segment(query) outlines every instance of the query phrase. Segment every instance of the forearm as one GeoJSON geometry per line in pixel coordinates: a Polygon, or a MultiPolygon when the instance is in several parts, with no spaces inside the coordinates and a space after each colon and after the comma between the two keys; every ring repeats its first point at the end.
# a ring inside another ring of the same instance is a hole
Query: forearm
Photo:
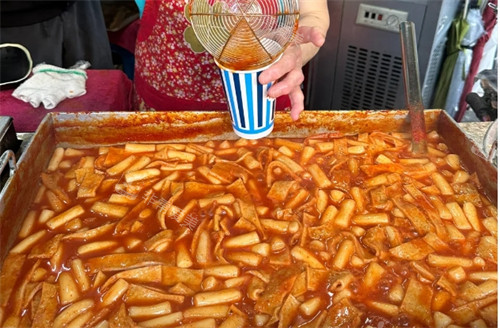
{"type": "MultiPolygon", "coordinates": [[[[327,2],[326,0],[301,0],[300,3],[301,12],[299,22],[299,27],[315,27],[319,30],[323,37],[325,37],[329,27],[330,22],[329,17],[327,2]]],[[[305,65],[308,61],[314,57],[320,48],[311,43],[301,44],[302,56],[302,64],[305,65]]]]}

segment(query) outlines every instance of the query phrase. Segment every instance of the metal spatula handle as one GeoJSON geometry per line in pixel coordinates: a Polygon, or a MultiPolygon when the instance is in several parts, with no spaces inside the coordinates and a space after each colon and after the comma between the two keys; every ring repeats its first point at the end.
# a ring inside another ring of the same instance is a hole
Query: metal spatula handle
{"type": "Polygon", "coordinates": [[[416,153],[427,153],[426,131],[424,115],[424,108],[422,100],[421,93],[418,64],[418,57],[416,44],[415,27],[413,22],[405,21],[400,24],[400,32],[402,51],[402,57],[404,77],[404,81],[407,107],[409,110],[411,124],[412,146],[412,151],[416,153]]]}

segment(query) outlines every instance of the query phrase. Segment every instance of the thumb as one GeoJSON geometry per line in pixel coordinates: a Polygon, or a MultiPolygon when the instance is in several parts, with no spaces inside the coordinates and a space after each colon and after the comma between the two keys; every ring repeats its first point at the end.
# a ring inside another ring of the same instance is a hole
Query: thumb
{"type": "Polygon", "coordinates": [[[325,40],[325,36],[324,35],[319,28],[315,27],[307,26],[302,26],[298,28],[297,33],[297,40],[299,44],[313,43],[315,46],[320,47],[324,44],[325,40]]]}

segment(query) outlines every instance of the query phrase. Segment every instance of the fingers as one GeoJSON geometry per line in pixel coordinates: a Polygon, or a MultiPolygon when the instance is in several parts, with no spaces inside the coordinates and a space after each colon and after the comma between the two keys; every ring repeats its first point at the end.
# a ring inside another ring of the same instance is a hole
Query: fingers
{"type": "Polygon", "coordinates": [[[304,109],[304,96],[300,86],[304,80],[304,76],[302,70],[302,52],[299,44],[311,43],[317,47],[321,47],[325,41],[325,37],[319,28],[315,27],[304,26],[299,28],[297,39],[295,44],[287,48],[281,59],[260,74],[259,81],[262,85],[277,81],[268,91],[268,96],[272,98],[277,98],[288,93],[291,103],[291,116],[293,120],[297,120],[300,114],[304,109]]]}
{"type": "Polygon", "coordinates": [[[300,114],[304,109],[304,96],[302,91],[300,87],[298,86],[293,89],[293,91],[289,93],[289,96],[291,104],[291,111],[290,113],[291,117],[294,121],[298,120],[300,114]]]}
{"type": "Polygon", "coordinates": [[[282,58],[270,67],[261,73],[259,77],[259,82],[262,84],[270,83],[279,79],[295,68],[302,66],[302,53],[299,44],[312,43],[319,48],[325,43],[325,38],[321,31],[316,27],[303,26],[299,28],[298,32],[297,43],[287,48],[287,49],[283,54],[282,58]]]}
{"type": "Polygon", "coordinates": [[[309,42],[314,44],[315,46],[320,47],[324,44],[325,40],[325,37],[319,28],[315,27],[305,26],[303,26],[298,28],[298,36],[297,38],[300,44],[310,43],[309,42]]]}
{"type": "Polygon", "coordinates": [[[295,68],[288,73],[283,79],[272,86],[268,91],[268,97],[274,98],[278,98],[279,96],[286,95],[293,91],[296,87],[300,87],[301,84],[304,80],[304,76],[302,70],[299,68],[295,68]]]}
{"type": "Polygon", "coordinates": [[[325,38],[325,37],[319,29],[316,28],[315,27],[311,36],[311,42],[317,47],[322,47],[326,39],[325,38]]]}
{"type": "Polygon", "coordinates": [[[279,79],[297,67],[301,67],[301,52],[300,47],[296,46],[291,46],[284,52],[282,58],[260,74],[259,81],[261,84],[265,84],[270,83],[279,79]]]}

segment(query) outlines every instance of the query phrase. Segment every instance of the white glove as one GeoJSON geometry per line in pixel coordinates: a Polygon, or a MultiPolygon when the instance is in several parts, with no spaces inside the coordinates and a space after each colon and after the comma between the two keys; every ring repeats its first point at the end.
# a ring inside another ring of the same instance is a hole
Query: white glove
{"type": "Polygon", "coordinates": [[[12,95],[16,98],[29,103],[36,108],[42,103],[46,109],[52,109],[56,107],[58,103],[67,98],[73,98],[86,94],[86,83],[87,75],[85,69],[89,66],[89,62],[83,62],[77,68],[66,69],[51,65],[44,64],[40,64],[34,67],[32,71],[33,75],[18,87],[14,91],[12,95]]]}

